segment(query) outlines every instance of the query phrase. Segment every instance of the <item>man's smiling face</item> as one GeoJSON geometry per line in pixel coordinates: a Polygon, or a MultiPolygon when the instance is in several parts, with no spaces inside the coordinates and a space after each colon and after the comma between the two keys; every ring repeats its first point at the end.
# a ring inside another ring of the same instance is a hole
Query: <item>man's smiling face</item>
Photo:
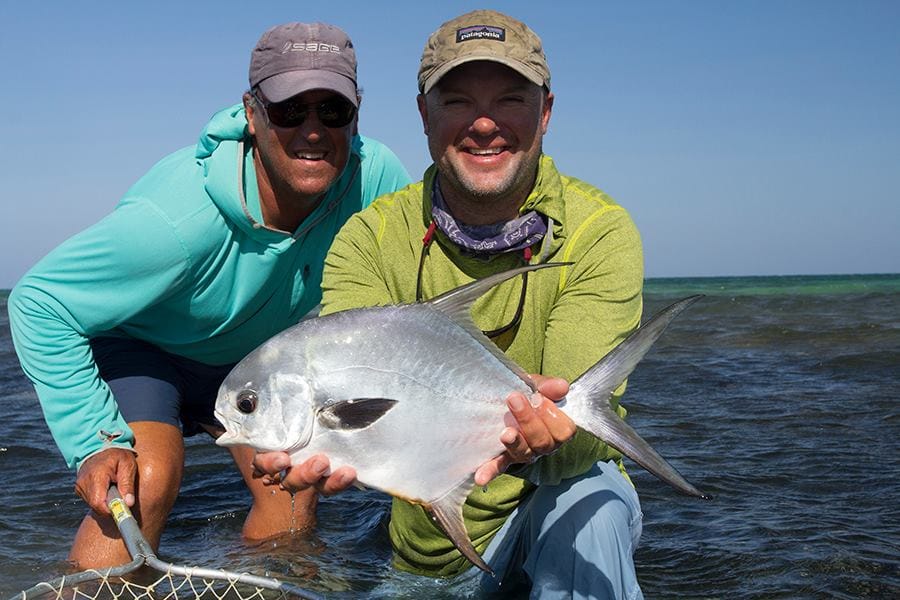
{"type": "Polygon", "coordinates": [[[308,106],[306,117],[300,125],[293,127],[280,127],[272,123],[267,117],[265,108],[257,103],[248,109],[249,132],[254,136],[258,160],[263,170],[256,174],[266,182],[277,197],[289,198],[298,203],[311,203],[317,201],[342,173],[349,159],[351,142],[356,126],[356,117],[348,124],[342,127],[327,127],[321,121],[314,106],[339,95],[329,90],[311,90],[284,102],[299,102],[308,106]]]}
{"type": "MultiPolygon", "coordinates": [[[[419,97],[419,106],[432,157],[440,171],[443,192],[452,209],[455,199],[470,203],[479,202],[490,214],[492,204],[515,205],[515,210],[523,203],[533,186],[542,149],[542,137],[546,133],[552,106],[552,96],[511,69],[496,62],[474,61],[458,66],[445,75],[427,95],[419,97]]],[[[492,222],[510,217],[500,216],[492,222]]]]}

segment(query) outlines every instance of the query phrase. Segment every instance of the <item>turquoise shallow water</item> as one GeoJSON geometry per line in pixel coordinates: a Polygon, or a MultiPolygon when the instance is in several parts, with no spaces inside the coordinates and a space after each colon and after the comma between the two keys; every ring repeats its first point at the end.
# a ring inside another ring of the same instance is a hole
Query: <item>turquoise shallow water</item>
{"type": "MultiPolygon", "coordinates": [[[[651,279],[645,288],[645,315],[681,297],[701,292],[706,297],[677,319],[631,377],[626,398],[630,423],[682,472],[716,497],[708,504],[679,496],[635,465],[628,465],[644,509],[644,532],[635,562],[646,598],[896,598],[900,592],[900,275],[847,276],[651,279]]],[[[425,597],[420,591],[402,587],[391,577],[384,520],[387,498],[377,493],[356,491],[323,502],[317,534],[248,546],[239,540],[248,500],[225,452],[200,437],[189,442],[187,475],[159,554],[176,562],[273,574],[335,598],[425,597]]],[[[0,294],[0,373],[6,409],[0,427],[0,598],[63,573],[69,543],[84,510],[72,491],[73,477],[64,467],[42,421],[35,395],[19,369],[9,341],[4,295],[0,294]]]]}
{"type": "Polygon", "coordinates": [[[900,276],[893,274],[870,274],[866,275],[841,275],[746,277],[666,278],[649,279],[645,283],[645,295],[667,297],[674,297],[699,293],[701,294],[735,296],[759,295],[770,296],[808,296],[883,293],[891,294],[900,292],[900,276]]]}

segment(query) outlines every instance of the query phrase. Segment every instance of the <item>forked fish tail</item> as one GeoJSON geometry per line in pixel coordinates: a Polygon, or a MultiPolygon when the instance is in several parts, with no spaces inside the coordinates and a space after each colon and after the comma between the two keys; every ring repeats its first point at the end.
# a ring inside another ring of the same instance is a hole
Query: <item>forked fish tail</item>
{"type": "Polygon", "coordinates": [[[681,300],[662,310],[633,333],[574,382],[566,399],[564,409],[575,423],[630,458],[645,469],[682,493],[704,499],[712,499],[684,478],[664,459],[630,426],[614,412],[608,401],[612,393],[629,375],[674,318],[702,296],[696,295],[681,300]]]}

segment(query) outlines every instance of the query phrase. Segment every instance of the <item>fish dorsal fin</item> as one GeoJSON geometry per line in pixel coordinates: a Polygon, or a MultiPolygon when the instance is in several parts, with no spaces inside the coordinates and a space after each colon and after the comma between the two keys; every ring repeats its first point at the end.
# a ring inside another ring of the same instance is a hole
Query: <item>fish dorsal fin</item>
{"type": "Polygon", "coordinates": [[[462,507],[468,495],[475,483],[473,475],[439,499],[422,505],[439,527],[466,559],[483,571],[492,575],[495,574],[478,553],[472,544],[465,526],[462,511],[462,507]]]}
{"type": "Polygon", "coordinates": [[[318,414],[318,420],[326,428],[337,430],[353,430],[365,428],[378,420],[397,404],[397,400],[382,398],[360,398],[339,401],[329,405],[320,410],[318,414]]]}
{"type": "Polygon", "coordinates": [[[467,331],[493,355],[505,365],[533,390],[537,389],[530,376],[519,366],[505,355],[477,326],[474,322],[471,315],[471,308],[476,299],[493,287],[509,279],[521,274],[545,268],[567,266],[573,264],[569,262],[557,262],[528,265],[508,270],[485,277],[442,294],[424,303],[445,315],[467,331]]]}

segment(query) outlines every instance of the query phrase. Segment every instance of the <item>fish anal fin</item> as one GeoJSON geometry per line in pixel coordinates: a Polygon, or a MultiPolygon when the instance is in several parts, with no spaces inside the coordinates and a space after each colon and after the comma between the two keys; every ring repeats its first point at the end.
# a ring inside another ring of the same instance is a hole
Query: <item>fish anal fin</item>
{"type": "Polygon", "coordinates": [[[397,400],[382,398],[361,398],[338,401],[328,405],[319,411],[318,420],[324,427],[337,430],[355,430],[367,427],[382,417],[397,404],[397,400]]]}
{"type": "Polygon", "coordinates": [[[484,572],[494,575],[492,570],[478,553],[472,544],[464,524],[462,508],[466,498],[474,486],[474,475],[462,484],[440,498],[429,503],[422,502],[420,503],[440,528],[465,558],[484,572]]]}

